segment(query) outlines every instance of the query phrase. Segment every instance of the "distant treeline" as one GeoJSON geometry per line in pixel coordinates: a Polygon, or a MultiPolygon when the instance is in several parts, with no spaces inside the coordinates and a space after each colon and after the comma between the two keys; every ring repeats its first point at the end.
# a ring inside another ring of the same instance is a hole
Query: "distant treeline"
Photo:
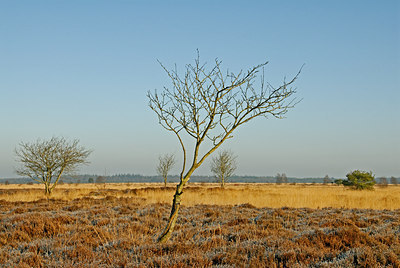
{"type": "MultiPolygon", "coordinates": [[[[109,176],[90,174],[83,174],[85,175],[64,176],[59,183],[134,183],[154,183],[163,182],[162,176],[146,176],[138,174],[117,174],[109,176]]],[[[275,176],[252,176],[248,175],[238,176],[233,176],[228,179],[228,182],[235,183],[334,183],[336,179],[334,178],[327,178],[327,175],[323,178],[304,178],[286,177],[283,173],[282,176],[279,174],[275,176]]],[[[38,183],[29,178],[0,178],[0,184],[15,184],[38,183]]],[[[191,177],[191,182],[203,182],[207,183],[214,182],[218,182],[214,176],[207,176],[195,175],[191,177]]],[[[168,182],[172,182],[176,183],[179,182],[179,175],[170,175],[168,178],[168,182]]],[[[400,178],[395,180],[392,179],[386,180],[390,183],[400,181],[400,178]]],[[[383,182],[382,178],[376,179],[378,184],[383,182]]]]}

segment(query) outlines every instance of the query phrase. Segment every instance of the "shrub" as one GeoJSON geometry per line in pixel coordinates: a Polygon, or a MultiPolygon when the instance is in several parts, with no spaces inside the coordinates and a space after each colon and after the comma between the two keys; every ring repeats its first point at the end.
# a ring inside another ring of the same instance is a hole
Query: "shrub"
{"type": "Polygon", "coordinates": [[[367,190],[372,190],[374,185],[375,185],[375,179],[371,172],[368,172],[357,170],[354,171],[346,175],[347,179],[347,181],[343,181],[343,185],[352,187],[355,189],[360,190],[369,189],[367,190]]]}
{"type": "Polygon", "coordinates": [[[333,182],[338,185],[342,185],[343,184],[343,180],[341,179],[337,179],[333,182]]]}
{"type": "Polygon", "coordinates": [[[353,185],[352,182],[351,182],[347,180],[339,179],[337,179],[333,182],[338,185],[351,186],[353,185]]]}

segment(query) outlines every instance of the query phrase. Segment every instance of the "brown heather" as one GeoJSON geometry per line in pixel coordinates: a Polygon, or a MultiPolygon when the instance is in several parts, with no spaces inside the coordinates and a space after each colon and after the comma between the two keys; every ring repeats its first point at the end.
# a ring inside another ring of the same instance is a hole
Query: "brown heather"
{"type": "Polygon", "coordinates": [[[366,192],[353,191],[337,186],[303,185],[228,184],[224,190],[217,185],[191,185],[185,190],[183,204],[173,236],[165,245],[155,243],[169,216],[170,204],[174,190],[172,184],[166,189],[154,184],[109,184],[105,185],[60,185],[49,200],[43,199],[43,189],[36,186],[3,185],[0,194],[0,266],[5,267],[400,267],[400,186],[391,186],[366,192]]]}

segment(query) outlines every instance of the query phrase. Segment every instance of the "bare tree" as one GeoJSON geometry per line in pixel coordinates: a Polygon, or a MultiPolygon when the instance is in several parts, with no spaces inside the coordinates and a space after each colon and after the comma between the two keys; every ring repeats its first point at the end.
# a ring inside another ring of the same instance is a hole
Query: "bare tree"
{"type": "Polygon", "coordinates": [[[379,184],[384,187],[387,187],[388,185],[388,181],[386,177],[380,177],[379,180],[379,184]]]}
{"type": "Polygon", "coordinates": [[[149,106],[157,115],[160,123],[165,129],[175,134],[179,141],[183,154],[183,162],[180,177],[180,181],[177,185],[169,219],[164,230],[158,238],[158,242],[164,242],[169,239],[176,223],[184,187],[193,173],[204,161],[210,155],[224,142],[232,136],[234,130],[255,118],[260,116],[282,118],[290,108],[294,107],[297,102],[295,98],[291,98],[296,91],[289,86],[294,83],[298,76],[300,71],[289,81],[284,80],[282,86],[276,87],[264,82],[264,73],[261,74],[260,84],[256,86],[256,78],[267,62],[251,68],[246,72],[241,71],[237,74],[221,71],[221,61],[216,59],[211,69],[207,70],[205,64],[200,64],[199,54],[194,64],[187,64],[183,76],[179,75],[176,67],[172,70],[168,70],[164,65],[160,64],[172,81],[172,89],[165,87],[161,93],[149,91],[147,95],[149,99],[149,106]],[[190,164],[186,167],[188,161],[187,148],[183,138],[185,132],[192,139],[194,147],[190,164]]]}
{"type": "Polygon", "coordinates": [[[224,188],[225,182],[229,177],[233,175],[233,173],[236,169],[237,168],[236,157],[231,151],[221,151],[217,156],[212,159],[211,168],[211,170],[221,184],[221,188],[224,188]]]}
{"type": "Polygon", "coordinates": [[[49,140],[38,140],[32,143],[27,143],[21,142],[15,150],[17,161],[21,163],[21,167],[16,170],[17,175],[30,177],[33,180],[45,185],[45,194],[49,196],[59,181],[63,173],[71,173],[80,164],[87,164],[86,158],[90,155],[91,151],[79,145],[79,140],[74,140],[70,142],[63,138],[54,137],[49,140]]]}
{"type": "Polygon", "coordinates": [[[107,177],[105,176],[97,176],[96,181],[95,179],[96,187],[98,190],[103,189],[107,188],[106,187],[107,177]]]}
{"type": "Polygon", "coordinates": [[[107,180],[108,179],[104,176],[97,176],[95,182],[97,184],[105,184],[107,180]]]}
{"type": "Polygon", "coordinates": [[[169,155],[170,154],[166,154],[162,156],[159,156],[159,163],[156,169],[159,175],[163,178],[165,188],[167,185],[167,177],[170,170],[174,165],[175,163],[175,157],[173,154],[169,155]]]}
{"type": "Polygon", "coordinates": [[[279,174],[281,173],[277,173],[276,178],[276,183],[279,184],[284,183],[288,183],[288,181],[287,177],[285,173],[279,174]]]}
{"type": "Polygon", "coordinates": [[[326,175],[323,179],[323,183],[326,184],[332,183],[331,182],[331,178],[330,180],[329,175],[326,175]]]}
{"type": "Polygon", "coordinates": [[[276,178],[276,184],[281,184],[282,182],[282,178],[280,173],[277,173],[276,178]]]}

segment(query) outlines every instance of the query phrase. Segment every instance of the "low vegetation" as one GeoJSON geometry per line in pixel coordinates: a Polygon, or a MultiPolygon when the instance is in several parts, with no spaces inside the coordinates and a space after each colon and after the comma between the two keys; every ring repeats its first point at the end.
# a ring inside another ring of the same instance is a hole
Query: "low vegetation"
{"type": "Polygon", "coordinates": [[[44,199],[42,190],[36,185],[27,186],[3,185],[0,194],[0,262],[5,267],[200,267],[244,267],[400,267],[400,186],[390,186],[364,192],[348,190],[341,186],[305,185],[275,185],[227,184],[225,189],[221,189],[218,184],[191,185],[186,189],[185,206],[181,206],[181,213],[174,233],[168,243],[156,244],[157,236],[168,219],[171,195],[174,191],[172,184],[166,188],[161,184],[128,184],[84,185],[61,185],[55,189],[51,199],[44,199]],[[290,198],[295,202],[304,197],[303,206],[307,201],[311,206],[289,208],[290,198]],[[23,196],[29,197],[35,201],[17,201],[23,196]],[[369,200],[375,195],[380,196],[374,201],[369,200]],[[340,203],[340,200],[347,200],[348,204],[340,203]],[[271,206],[266,206],[263,202],[271,202],[271,206]],[[304,194],[295,196],[295,192],[304,194]],[[357,204],[360,198],[365,200],[357,204]],[[361,209],[356,206],[370,208],[361,209]]]}

